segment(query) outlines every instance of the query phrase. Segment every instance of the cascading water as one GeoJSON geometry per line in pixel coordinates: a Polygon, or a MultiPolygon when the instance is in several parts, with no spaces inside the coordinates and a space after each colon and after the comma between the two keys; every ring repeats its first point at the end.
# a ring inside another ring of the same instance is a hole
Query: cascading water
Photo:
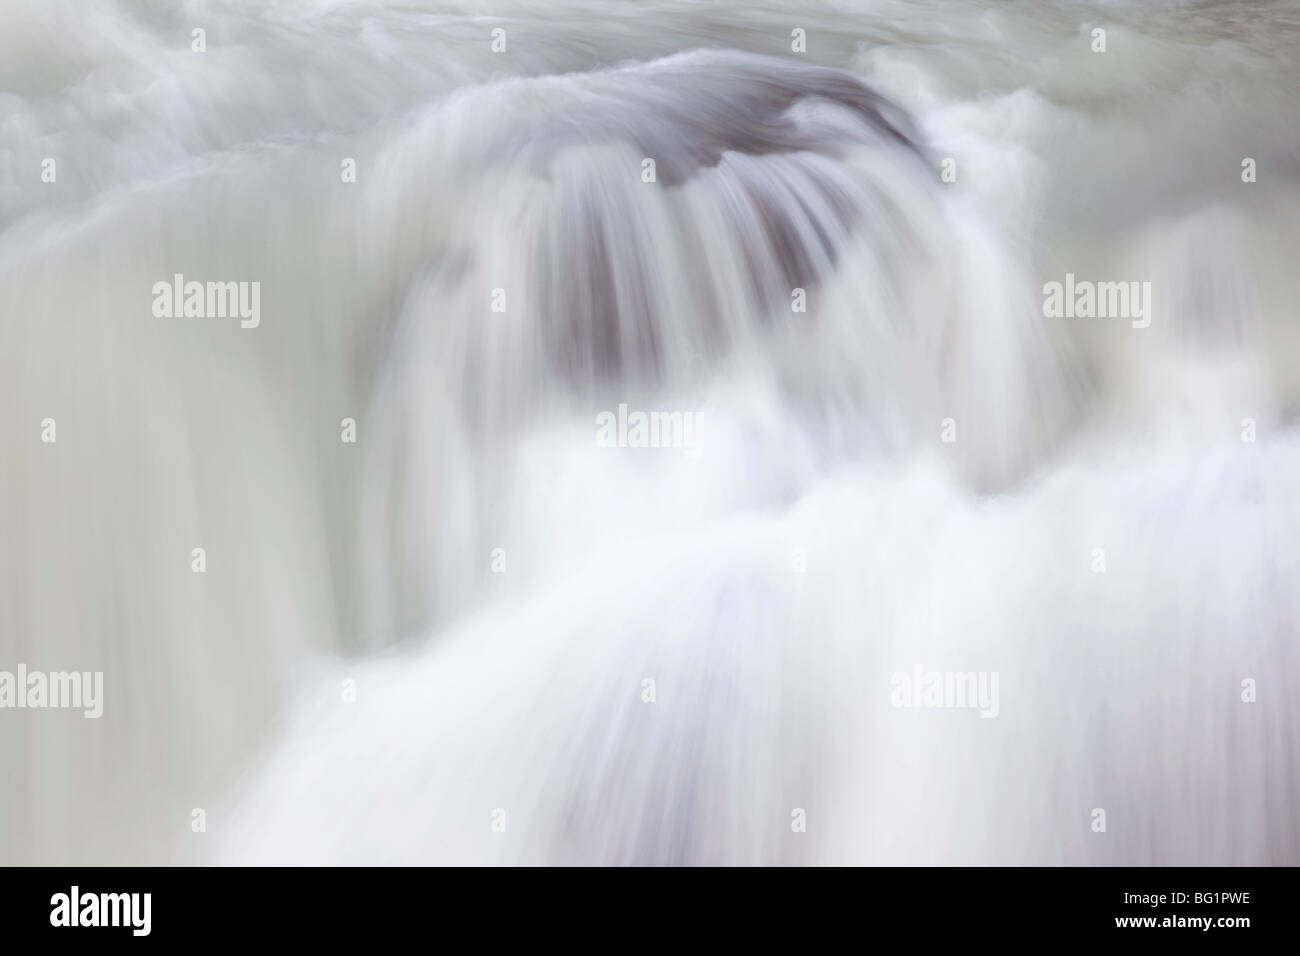
{"type": "Polygon", "coordinates": [[[0,444],[0,664],[104,672],[104,716],[28,709],[0,711],[0,857],[9,862],[918,863],[1300,863],[1297,705],[1300,542],[1299,323],[1300,134],[1294,121],[1300,5],[836,2],[784,5],[236,2],[81,4],[0,3],[0,444]],[[158,316],[152,289],[175,278],[260,283],[260,320],[158,316]],[[1096,318],[1046,314],[1044,284],[1149,282],[1146,314],[1096,318]],[[996,675],[982,710],[898,706],[895,677],[917,671],[996,675]]]}

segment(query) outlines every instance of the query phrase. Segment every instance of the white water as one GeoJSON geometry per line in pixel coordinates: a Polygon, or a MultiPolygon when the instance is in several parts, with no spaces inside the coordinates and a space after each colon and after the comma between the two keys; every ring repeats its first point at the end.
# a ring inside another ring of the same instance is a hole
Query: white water
{"type": "Polygon", "coordinates": [[[80,3],[3,0],[0,20],[0,666],[105,671],[105,714],[0,710],[0,860],[7,862],[1300,863],[1298,671],[1300,292],[1299,4],[1000,4],[996,3],[624,4],[80,3]],[[890,675],[914,667],[1000,673],[999,716],[892,708],[890,675]],[[180,272],[193,279],[261,281],[262,323],[152,317],[150,287],[180,272]],[[1064,276],[1152,282],[1154,320],[1043,318],[1041,287],[1064,276]],[[594,417],[619,407],[699,413],[701,450],[598,448],[594,417]],[[42,158],[58,160],[58,183],[40,182],[42,158]],[[357,444],[340,442],[342,418],[358,420],[357,444]],[[1107,28],[1108,52],[1090,51],[1092,27],[1107,28]],[[207,53],[190,52],[192,27],[207,29],[207,53]],[[789,52],[793,28],[807,30],[808,53],[789,52]],[[958,182],[939,181],[943,158],[957,159],[958,182]],[[339,181],[344,157],[357,159],[357,183],[339,181]],[[1244,156],[1257,160],[1258,183],[1240,181],[1244,156]],[[207,573],[191,573],[193,547],[207,549],[207,573]],[[791,312],[793,287],[807,289],[807,313],[791,312]],[[57,443],[40,442],[43,418],[57,420],[57,443]]]}

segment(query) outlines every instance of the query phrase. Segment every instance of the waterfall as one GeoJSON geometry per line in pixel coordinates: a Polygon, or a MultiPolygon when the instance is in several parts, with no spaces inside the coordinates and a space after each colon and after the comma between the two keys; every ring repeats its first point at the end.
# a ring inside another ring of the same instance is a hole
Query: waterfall
{"type": "Polygon", "coordinates": [[[0,668],[103,673],[103,716],[36,708],[0,709],[0,861],[20,863],[1225,864],[1300,862],[1299,595],[1300,370],[1296,3],[1205,4],[816,1],[805,4],[338,2],[4,0],[0,19],[0,668]]]}

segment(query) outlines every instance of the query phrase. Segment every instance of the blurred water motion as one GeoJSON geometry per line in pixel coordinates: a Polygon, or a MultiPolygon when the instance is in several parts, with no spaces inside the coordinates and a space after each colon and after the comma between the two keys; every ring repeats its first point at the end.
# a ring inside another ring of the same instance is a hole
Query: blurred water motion
{"type": "Polygon", "coordinates": [[[1296,614],[1300,600],[1300,408],[1298,4],[880,2],[773,4],[190,2],[3,0],[0,15],[0,669],[103,672],[103,712],[0,709],[0,863],[947,863],[1222,864],[1300,862],[1296,614]],[[1065,279],[1150,284],[1149,327],[1120,314],[1045,316],[1043,287],[1065,279]],[[915,672],[997,675],[997,708],[899,707],[890,678],[915,672]],[[151,312],[155,283],[258,283],[257,326],[200,305],[151,312]]]}

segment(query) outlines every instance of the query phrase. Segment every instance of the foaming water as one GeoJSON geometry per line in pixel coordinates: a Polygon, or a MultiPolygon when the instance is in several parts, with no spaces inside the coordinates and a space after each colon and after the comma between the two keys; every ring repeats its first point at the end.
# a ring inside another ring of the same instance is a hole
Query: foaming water
{"type": "Polygon", "coordinates": [[[1245,863],[1297,862],[1297,524],[1297,180],[1295,4],[1069,5],[818,3],[796,11],[716,5],[275,3],[111,4],[6,3],[0,12],[0,298],[0,417],[1,662],[105,672],[105,716],[7,710],[0,742],[15,771],[0,791],[0,852],[14,862],[1245,863]],[[150,288],[175,276],[261,283],[261,323],[153,317],[150,288]],[[998,674],[997,715],[896,707],[890,679],[914,669],[998,674]],[[1044,317],[1042,287],[1065,278],[1151,283],[1150,319],[1044,317]],[[663,447],[628,447],[628,416],[666,421],[663,447]],[[39,181],[43,158],[57,159],[58,184],[39,181]],[[194,26],[206,28],[207,53],[190,52],[194,26]]]}

